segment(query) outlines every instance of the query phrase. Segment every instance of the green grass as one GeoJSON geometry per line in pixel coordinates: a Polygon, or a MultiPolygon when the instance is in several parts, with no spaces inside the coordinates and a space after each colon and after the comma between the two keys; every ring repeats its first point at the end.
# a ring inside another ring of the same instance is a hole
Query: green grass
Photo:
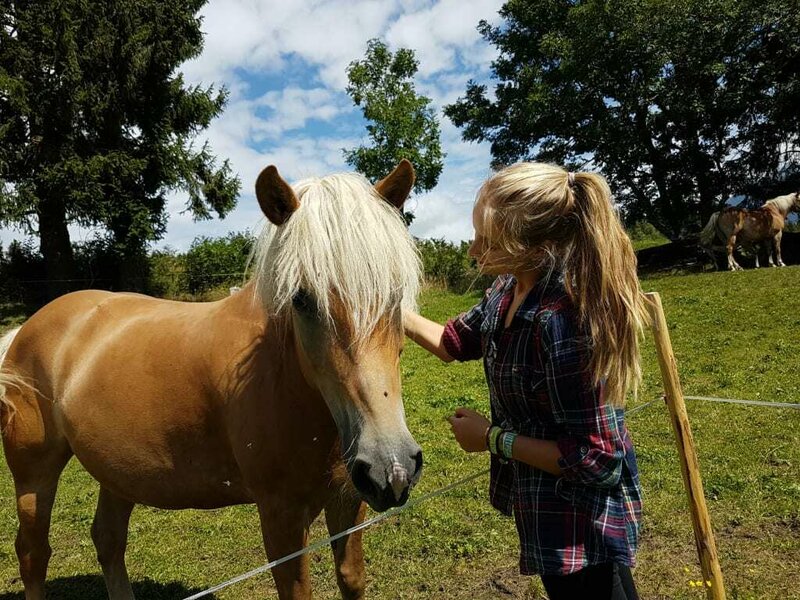
{"type": "Polygon", "coordinates": [[[660,246],[669,243],[670,240],[654,227],[646,222],[640,222],[629,228],[628,232],[635,251],[638,251],[653,247],[660,246]]]}
{"type": "MultiPolygon", "coordinates": [[[[800,598],[796,585],[800,564],[800,411],[688,401],[688,407],[729,598],[743,600],[800,598]]],[[[686,394],[796,402],[800,396],[800,267],[783,269],[646,278],[643,288],[661,293],[686,394]]],[[[492,511],[486,499],[487,477],[482,478],[366,530],[365,541],[370,598],[543,598],[538,579],[516,576],[517,542],[513,522],[492,511]]],[[[163,511],[137,507],[131,521],[128,566],[141,598],[179,598],[257,566],[264,561],[256,512],[252,506],[212,511],[163,511]]],[[[643,599],[704,598],[704,593],[688,583],[700,578],[686,500],[666,408],[658,403],[630,417],[629,426],[638,452],[645,496],[642,542],[635,576],[643,599]]],[[[420,496],[486,467],[486,457],[463,454],[452,440],[445,417],[462,404],[484,411],[489,407],[480,363],[444,365],[409,342],[402,365],[408,424],[426,454],[425,473],[414,495],[420,496]]],[[[49,572],[53,598],[94,600],[105,597],[89,534],[97,491],[95,482],[73,461],[65,472],[54,512],[51,539],[54,551],[49,572]]],[[[21,598],[13,542],[16,526],[12,484],[6,468],[0,465],[0,599],[21,598]]],[[[440,322],[472,305],[478,296],[427,290],[422,299],[422,313],[440,322]]],[[[312,555],[311,566],[316,598],[337,598],[329,551],[312,555]]],[[[275,598],[270,577],[262,575],[217,594],[220,599],[275,598]]],[[[645,375],[643,390],[633,406],[660,395],[660,378],[650,339],[644,349],[645,375]]],[[[324,525],[316,523],[311,539],[324,538],[324,525]]]]}

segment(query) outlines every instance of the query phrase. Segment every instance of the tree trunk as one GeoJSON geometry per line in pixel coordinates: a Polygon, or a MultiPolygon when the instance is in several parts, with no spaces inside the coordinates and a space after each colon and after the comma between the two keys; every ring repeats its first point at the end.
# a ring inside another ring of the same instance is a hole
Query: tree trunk
{"type": "Polygon", "coordinates": [[[67,226],[65,208],[62,201],[51,199],[40,198],[38,212],[40,247],[41,252],[44,258],[47,282],[46,289],[42,290],[43,300],[49,301],[74,289],[74,282],[68,281],[74,278],[74,263],[71,243],[67,226]]]}
{"type": "Polygon", "coordinates": [[[651,167],[651,174],[659,194],[655,200],[654,205],[667,229],[662,232],[675,242],[680,236],[680,218],[672,197],[672,190],[668,187],[666,174],[668,170],[664,164],[663,157],[655,146],[647,121],[647,108],[638,105],[635,110],[634,126],[638,134],[640,142],[645,149],[647,153],[651,167]]]}

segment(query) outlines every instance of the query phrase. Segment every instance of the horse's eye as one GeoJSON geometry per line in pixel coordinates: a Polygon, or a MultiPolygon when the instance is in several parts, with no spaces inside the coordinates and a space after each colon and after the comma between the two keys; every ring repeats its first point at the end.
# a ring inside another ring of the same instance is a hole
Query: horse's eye
{"type": "Polygon", "coordinates": [[[292,298],[292,303],[295,309],[306,314],[313,314],[316,310],[316,306],[311,296],[304,290],[300,289],[292,298]]]}

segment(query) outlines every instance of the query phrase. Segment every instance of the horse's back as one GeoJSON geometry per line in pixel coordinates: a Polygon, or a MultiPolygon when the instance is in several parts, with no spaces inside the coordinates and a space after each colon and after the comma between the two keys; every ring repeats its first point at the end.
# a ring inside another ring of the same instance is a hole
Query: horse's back
{"type": "Polygon", "coordinates": [[[108,368],[109,363],[135,368],[136,362],[167,348],[152,345],[159,338],[167,338],[173,345],[180,342],[190,331],[190,324],[201,318],[205,307],[199,304],[172,302],[138,294],[109,292],[98,290],[85,290],[61,296],[35,313],[21,328],[9,353],[10,362],[48,388],[39,390],[57,402],[65,391],[62,386],[81,372],[97,367],[108,368]],[[127,357],[115,356],[124,347],[127,357]]]}
{"type": "MultiPolygon", "coordinates": [[[[38,434],[65,438],[75,455],[93,476],[110,489],[137,502],[162,506],[201,505],[205,474],[231,486],[238,480],[217,412],[218,397],[211,385],[209,358],[214,356],[213,338],[220,329],[212,324],[220,303],[185,303],[168,301],[135,294],[90,291],[77,292],[58,298],[33,315],[20,331],[10,353],[11,362],[21,375],[29,378],[44,401],[39,404],[40,420],[50,420],[49,431],[38,434]],[[191,473],[171,495],[163,493],[163,481],[177,472],[191,473]]],[[[224,504],[242,501],[235,488],[219,500],[224,504]]]]}

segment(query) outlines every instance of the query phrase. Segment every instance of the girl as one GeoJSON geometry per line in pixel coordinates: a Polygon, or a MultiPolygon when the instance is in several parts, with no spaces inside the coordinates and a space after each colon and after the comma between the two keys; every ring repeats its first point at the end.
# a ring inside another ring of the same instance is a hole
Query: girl
{"type": "Polygon", "coordinates": [[[403,316],[407,336],[444,361],[483,359],[490,397],[491,421],[471,409],[459,408],[449,420],[456,440],[466,452],[491,452],[490,503],[500,511],[514,516],[520,540],[520,572],[527,575],[540,574],[550,599],[634,600],[638,598],[629,568],[634,565],[641,506],[636,458],[622,415],[627,391],[634,392],[641,378],[639,340],[647,315],[638,281],[634,251],[612,205],[611,193],[603,177],[589,173],[570,173],[558,167],[539,163],[518,163],[495,174],[481,187],[473,212],[475,239],[469,250],[483,273],[499,276],[480,303],[443,326],[412,313],[403,316]]]}

